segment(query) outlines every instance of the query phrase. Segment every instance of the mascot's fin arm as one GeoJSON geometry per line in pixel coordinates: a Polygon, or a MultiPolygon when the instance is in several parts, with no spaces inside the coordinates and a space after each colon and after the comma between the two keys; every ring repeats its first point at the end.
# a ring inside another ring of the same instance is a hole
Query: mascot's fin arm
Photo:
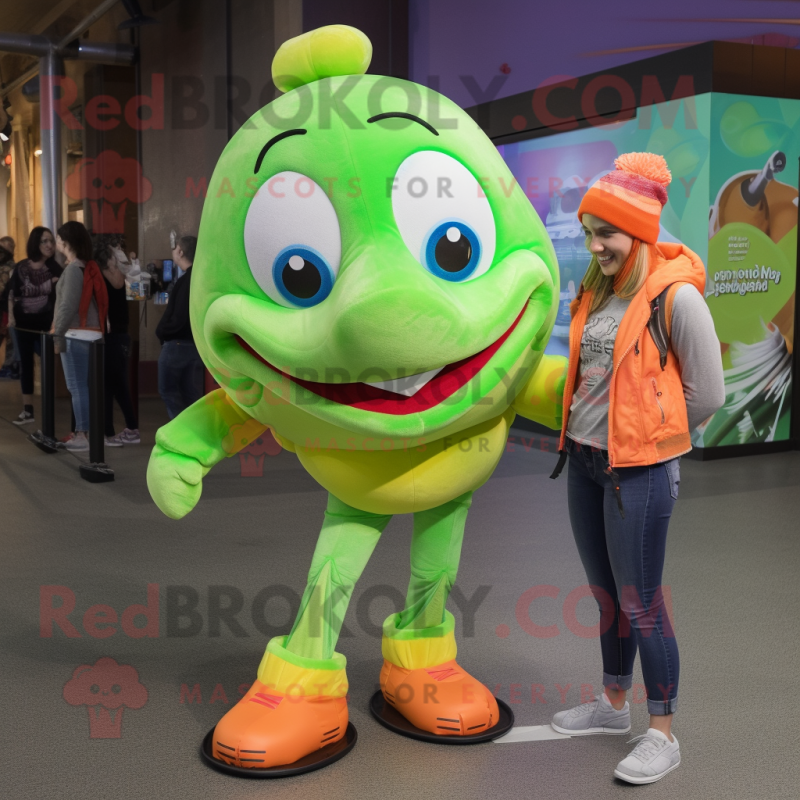
{"type": "Polygon", "coordinates": [[[512,407],[519,415],[555,430],[560,430],[562,423],[562,406],[564,386],[567,372],[567,359],[562,356],[551,356],[543,354],[537,368],[514,400],[512,407]]]}
{"type": "Polygon", "coordinates": [[[222,389],[218,389],[201,398],[168,424],[159,429],[156,435],[157,444],[169,451],[195,459],[208,470],[224,458],[237,453],[261,435],[268,427],[253,419],[234,403],[222,389]]]}

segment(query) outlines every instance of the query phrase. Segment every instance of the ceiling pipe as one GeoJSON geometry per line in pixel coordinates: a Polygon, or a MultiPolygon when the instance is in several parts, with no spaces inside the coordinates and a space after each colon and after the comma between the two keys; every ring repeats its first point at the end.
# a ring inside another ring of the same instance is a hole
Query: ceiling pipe
{"type": "Polygon", "coordinates": [[[57,47],[60,48],[64,47],[79,37],[120,0],[104,0],[94,11],[77,24],[75,28],[69,33],[58,43],[57,47]]]}
{"type": "Polygon", "coordinates": [[[123,30],[135,28],[147,25],[158,24],[158,20],[144,15],[139,4],[138,0],[121,0],[126,10],[130,17],[130,19],[124,21],[118,25],[118,30],[123,30]]]}
{"type": "Polygon", "coordinates": [[[59,79],[65,76],[64,58],[72,58],[106,64],[133,65],[136,57],[136,49],[130,45],[81,41],[81,35],[119,0],[105,0],[91,14],[86,17],[60,41],[56,43],[42,35],[11,33],[0,33],[0,51],[28,54],[39,58],[39,65],[30,69],[10,84],[0,89],[1,98],[40,73],[40,106],[41,162],[43,190],[43,224],[54,232],[60,227],[63,217],[61,162],[61,124],[56,111],[58,103],[59,79]]]}
{"type": "Polygon", "coordinates": [[[130,66],[134,64],[136,59],[136,49],[133,45],[101,43],[82,40],[72,41],[71,46],[61,48],[61,54],[66,58],[90,61],[101,64],[110,65],[121,65],[130,66]]]}
{"type": "Polygon", "coordinates": [[[3,51],[40,57],[47,55],[53,49],[53,43],[47,37],[40,35],[13,33],[6,33],[0,32],[0,51],[3,51]]]}
{"type": "Polygon", "coordinates": [[[44,227],[48,228],[55,234],[62,223],[63,213],[61,170],[61,125],[56,113],[56,103],[55,92],[57,83],[54,79],[65,75],[63,59],[54,50],[40,59],[40,83],[41,87],[40,120],[41,147],[42,151],[40,160],[42,176],[43,196],[42,214],[44,227]]]}
{"type": "MultiPolygon", "coordinates": [[[[41,40],[46,41],[49,48],[54,48],[58,51],[65,48],[77,39],[93,24],[112,8],[120,0],[105,0],[96,9],[73,28],[68,34],[55,44],[46,37],[27,34],[16,34],[0,33],[0,51],[29,54],[40,58],[46,54],[37,50],[41,40]],[[37,49],[17,49],[25,40],[29,40],[32,47],[37,49]]],[[[10,83],[0,88],[0,97],[6,96],[40,72],[40,65],[34,65],[10,83]]]]}

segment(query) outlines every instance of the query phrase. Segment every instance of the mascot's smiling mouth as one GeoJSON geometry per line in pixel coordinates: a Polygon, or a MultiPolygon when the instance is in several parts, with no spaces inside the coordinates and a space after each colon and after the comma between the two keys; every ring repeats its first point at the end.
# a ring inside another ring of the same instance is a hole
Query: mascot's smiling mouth
{"type": "Polygon", "coordinates": [[[421,383],[426,373],[376,384],[360,382],[350,383],[325,383],[296,378],[280,370],[260,355],[245,341],[239,336],[235,337],[241,347],[271,369],[298,385],[319,396],[333,402],[362,410],[398,415],[417,413],[430,409],[454,394],[472,379],[488,362],[510,335],[521,319],[527,307],[527,302],[508,330],[492,344],[474,355],[432,371],[435,375],[429,379],[412,394],[408,395],[398,385],[403,385],[404,389],[415,388],[407,385],[421,383]],[[388,384],[395,384],[395,391],[381,387],[388,384]]]}

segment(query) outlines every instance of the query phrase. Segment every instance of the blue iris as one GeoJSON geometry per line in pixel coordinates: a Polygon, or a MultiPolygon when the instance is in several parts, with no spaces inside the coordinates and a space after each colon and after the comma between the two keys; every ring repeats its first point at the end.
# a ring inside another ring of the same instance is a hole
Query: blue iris
{"type": "Polygon", "coordinates": [[[477,233],[466,223],[456,220],[448,220],[437,225],[428,236],[423,246],[423,265],[436,276],[446,280],[456,282],[465,280],[475,271],[480,261],[481,243],[477,233]]]}
{"type": "Polygon", "coordinates": [[[283,249],[274,260],[272,271],[274,284],[282,296],[293,305],[303,307],[311,307],[318,304],[330,294],[335,278],[333,271],[324,257],[318,251],[306,246],[292,245],[283,249]]]}

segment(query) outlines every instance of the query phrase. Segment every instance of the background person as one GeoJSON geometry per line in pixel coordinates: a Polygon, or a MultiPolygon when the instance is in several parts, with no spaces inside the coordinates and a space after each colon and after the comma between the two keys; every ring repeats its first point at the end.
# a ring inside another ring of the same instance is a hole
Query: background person
{"type": "Polygon", "coordinates": [[[96,247],[94,257],[102,272],[108,295],[108,317],[109,329],[105,336],[104,363],[105,395],[105,445],[112,446],[140,443],[137,417],[131,397],[128,377],[130,346],[131,342],[128,330],[129,316],[125,285],[125,277],[118,267],[113,247],[108,243],[101,243],[96,247]],[[115,435],[113,416],[114,399],[116,399],[123,413],[126,426],[120,434],[115,435]]]}
{"type": "Polygon", "coordinates": [[[11,236],[5,235],[7,236],[0,237],[0,246],[6,250],[11,254],[13,260],[15,256],[15,251],[16,247],[15,240],[11,236]]]}
{"type": "MultiPolygon", "coordinates": [[[[7,331],[5,356],[3,362],[0,366],[0,378],[5,378],[19,380],[19,366],[15,342],[15,331],[13,327],[8,327],[7,331]]],[[[0,293],[0,314],[6,326],[8,325],[8,307],[9,285],[8,282],[0,293]]],[[[11,254],[11,262],[12,270],[9,274],[9,281],[13,270],[16,245],[14,239],[10,236],[2,236],[0,240],[0,246],[11,254]]]]}
{"type": "Polygon", "coordinates": [[[614,776],[633,784],[654,783],[680,764],[680,750],[670,728],[678,700],[679,656],[661,585],[668,525],[680,483],[680,456],[691,449],[691,431],[720,407],[725,399],[719,342],[703,295],[706,275],[702,260],[682,244],[657,243],[660,216],[671,177],[663,157],[633,152],[616,159],[617,170],[597,181],[585,194],[578,211],[592,258],[572,310],[570,357],[564,396],[561,448],[569,454],[568,505],[574,537],[590,585],[601,610],[601,646],[604,692],[599,699],[556,714],[551,725],[559,732],[575,735],[600,733],[623,734],[632,728],[626,694],[631,687],[634,659],[639,649],[651,723],[629,756],[618,763],[614,776]],[[671,315],[670,347],[664,365],[649,328],[650,302],[676,282],[671,315]]]}
{"type": "Polygon", "coordinates": [[[8,285],[8,303],[9,325],[15,328],[15,339],[23,404],[23,410],[13,422],[18,425],[34,423],[33,397],[34,387],[34,352],[41,357],[41,333],[49,331],[53,321],[55,298],[55,285],[63,271],[55,259],[55,241],[52,233],[49,229],[39,226],[31,231],[26,246],[27,258],[17,264],[8,285]]]}
{"type": "MultiPolygon", "coordinates": [[[[84,451],[89,449],[88,433],[89,427],[89,367],[90,341],[65,336],[71,329],[76,330],[81,327],[79,311],[83,290],[85,265],[92,257],[92,241],[87,229],[79,221],[68,221],[57,230],[56,248],[65,258],[66,266],[56,288],[56,303],[52,331],[55,335],[56,352],[60,353],[67,385],[72,397],[72,405],[75,418],[75,436],[65,443],[65,449],[72,451],[84,451]]],[[[101,326],[96,299],[91,297],[86,322],[88,328],[96,329],[101,337],[101,326]]]]}
{"type": "Polygon", "coordinates": [[[191,329],[189,311],[190,281],[197,243],[196,236],[183,236],[178,241],[172,252],[173,262],[184,271],[171,292],[166,310],[156,330],[156,335],[162,343],[158,364],[158,375],[159,393],[166,405],[170,419],[174,419],[179,413],[202,397],[204,386],[204,366],[195,345],[191,329]]]}
{"type": "Polygon", "coordinates": [[[14,268],[13,250],[8,249],[7,237],[2,237],[0,241],[0,348],[5,347],[0,374],[0,378],[7,379],[12,378],[17,379],[19,375],[14,375],[10,369],[6,367],[6,363],[10,364],[14,362],[14,347],[8,327],[8,304],[9,284],[14,268]]]}

